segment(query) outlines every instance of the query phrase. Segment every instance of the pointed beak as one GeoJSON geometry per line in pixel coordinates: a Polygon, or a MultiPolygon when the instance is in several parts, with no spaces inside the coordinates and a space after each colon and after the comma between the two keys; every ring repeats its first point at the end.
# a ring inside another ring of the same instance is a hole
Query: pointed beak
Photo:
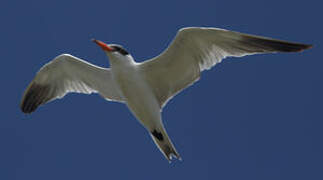
{"type": "Polygon", "coordinates": [[[106,51],[110,52],[114,51],[114,49],[103,42],[99,40],[93,39],[92,40],[92,41],[102,48],[105,52],[106,51]]]}

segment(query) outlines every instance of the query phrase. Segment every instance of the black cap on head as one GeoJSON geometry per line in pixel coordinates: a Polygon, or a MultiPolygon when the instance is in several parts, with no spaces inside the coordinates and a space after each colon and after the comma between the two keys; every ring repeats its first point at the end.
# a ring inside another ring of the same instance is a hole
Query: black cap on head
{"type": "Polygon", "coordinates": [[[110,44],[109,46],[113,48],[114,50],[115,51],[116,51],[123,55],[128,55],[129,54],[122,46],[115,44],[110,44]]]}

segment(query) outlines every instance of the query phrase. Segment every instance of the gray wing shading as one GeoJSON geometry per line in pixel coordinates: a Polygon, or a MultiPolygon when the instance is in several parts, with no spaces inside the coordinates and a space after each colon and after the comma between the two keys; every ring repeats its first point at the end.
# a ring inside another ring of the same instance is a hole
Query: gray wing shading
{"type": "Polygon", "coordinates": [[[161,108],[166,104],[166,102],[183,89],[192,84],[199,79],[201,72],[209,69],[227,57],[241,57],[247,55],[263,53],[288,52],[299,52],[306,49],[311,48],[311,45],[301,44],[252,35],[215,28],[196,28],[192,27],[179,30],[176,36],[168,48],[162,53],[160,55],[141,64],[141,69],[143,73],[159,101],[161,108]]]}
{"type": "Polygon", "coordinates": [[[20,105],[21,109],[24,113],[30,113],[36,110],[38,106],[55,99],[64,97],[67,93],[72,92],[89,94],[92,93],[98,93],[107,100],[123,102],[123,97],[119,94],[114,81],[111,76],[111,71],[107,68],[102,68],[94,65],[68,54],[62,54],[47,64],[42,67],[25,91],[20,105]]]}

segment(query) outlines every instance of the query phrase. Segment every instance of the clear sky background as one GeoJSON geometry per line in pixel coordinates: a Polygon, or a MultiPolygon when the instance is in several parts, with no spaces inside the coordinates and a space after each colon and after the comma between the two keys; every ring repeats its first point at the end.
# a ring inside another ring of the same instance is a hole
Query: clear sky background
{"type": "Polygon", "coordinates": [[[157,180],[174,179],[269,180],[276,179],[293,180],[304,179],[319,180],[323,179],[323,130],[323,103],[322,16],[322,2],[314,0],[303,1],[287,0],[251,0],[173,1],[169,0],[157,1],[96,1],[49,1],[33,0],[27,1],[3,0],[0,7],[1,67],[0,170],[0,180],[31,180],[110,179],[150,179],[157,180]],[[68,53],[86,60],[94,64],[107,67],[108,60],[104,53],[89,39],[94,38],[110,43],[122,44],[139,62],[155,56],[166,48],[175,35],[178,29],[186,26],[201,26],[216,27],[293,41],[314,44],[314,48],[303,53],[262,55],[226,59],[211,70],[203,73],[200,81],[171,100],[163,111],[163,119],[168,132],[183,160],[169,164],[159,151],[146,131],[131,114],[124,104],[107,102],[97,95],[68,94],[64,99],[55,101],[43,106],[31,115],[24,115],[18,107],[23,92],[40,67],[61,53],[68,53]]]}

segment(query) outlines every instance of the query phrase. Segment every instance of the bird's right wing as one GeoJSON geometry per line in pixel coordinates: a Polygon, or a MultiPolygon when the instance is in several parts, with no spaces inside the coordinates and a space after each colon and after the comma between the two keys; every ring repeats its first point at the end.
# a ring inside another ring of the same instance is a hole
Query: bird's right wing
{"type": "Polygon", "coordinates": [[[168,100],[183,89],[192,84],[199,79],[201,71],[209,69],[224,59],[231,56],[236,57],[261,53],[286,52],[297,52],[312,47],[309,45],[289,42],[258,36],[246,34],[215,28],[202,28],[184,28],[179,30],[176,36],[168,48],[160,55],[141,64],[141,69],[150,86],[151,86],[162,108],[168,100]]]}
{"type": "Polygon", "coordinates": [[[20,105],[21,109],[24,113],[30,113],[36,110],[38,106],[46,103],[57,98],[61,98],[70,92],[85,93],[85,94],[98,93],[107,100],[123,102],[124,101],[117,88],[113,79],[112,79],[110,70],[106,68],[102,68],[89,63],[71,55],[63,54],[54,59],[54,60],[43,66],[29,85],[25,91],[20,105]]]}

